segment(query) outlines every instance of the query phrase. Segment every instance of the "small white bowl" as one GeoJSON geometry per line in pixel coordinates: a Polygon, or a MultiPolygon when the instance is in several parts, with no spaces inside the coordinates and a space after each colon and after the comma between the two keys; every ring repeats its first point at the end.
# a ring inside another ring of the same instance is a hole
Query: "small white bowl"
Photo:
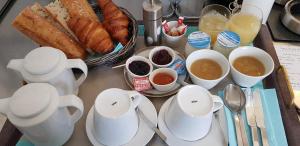
{"type": "Polygon", "coordinates": [[[149,77],[149,80],[152,85],[156,90],[164,92],[167,92],[173,89],[176,83],[178,76],[177,72],[175,70],[168,68],[161,68],[157,69],[152,72],[151,73],[149,77]],[[170,75],[174,78],[174,81],[168,84],[164,85],[159,85],[153,82],[154,77],[159,73],[166,73],[170,75]]]}
{"type": "Polygon", "coordinates": [[[251,87],[255,85],[257,83],[262,80],[273,72],[274,68],[274,63],[272,57],[266,52],[261,49],[255,47],[249,46],[243,46],[245,47],[240,47],[232,51],[229,56],[229,61],[231,68],[231,74],[234,81],[239,85],[243,87],[251,87]],[[260,76],[250,76],[242,73],[235,69],[233,65],[234,60],[238,58],[243,56],[249,56],[253,57],[257,59],[263,64],[265,68],[265,72],[264,75],[260,76]]]}
{"type": "MultiPolygon", "coordinates": [[[[182,40],[185,35],[187,31],[187,29],[185,29],[185,31],[182,35],[178,36],[171,36],[167,34],[166,33],[163,27],[162,30],[164,39],[165,37],[166,42],[168,45],[173,47],[177,46],[180,41],[182,40]]],[[[176,21],[171,21],[166,23],[168,24],[168,25],[170,29],[178,25],[178,22],[176,21]]]]}
{"type": "Polygon", "coordinates": [[[133,81],[133,78],[144,77],[145,77],[149,76],[152,71],[153,71],[153,67],[150,61],[146,58],[142,56],[133,56],[129,58],[128,58],[126,62],[126,69],[129,75],[130,82],[131,81],[133,81]],[[149,73],[145,75],[141,76],[142,75],[137,75],[131,72],[129,68],[129,64],[134,61],[142,61],[147,63],[150,67],[149,73]]]}
{"type": "Polygon", "coordinates": [[[160,68],[166,68],[170,66],[174,61],[176,56],[175,52],[172,48],[165,46],[159,46],[154,48],[150,51],[149,55],[149,59],[150,61],[155,67],[160,68]],[[172,59],[170,63],[163,65],[159,65],[155,63],[154,63],[152,59],[154,54],[159,51],[161,50],[165,50],[168,51],[169,55],[171,55],[172,59]]]}

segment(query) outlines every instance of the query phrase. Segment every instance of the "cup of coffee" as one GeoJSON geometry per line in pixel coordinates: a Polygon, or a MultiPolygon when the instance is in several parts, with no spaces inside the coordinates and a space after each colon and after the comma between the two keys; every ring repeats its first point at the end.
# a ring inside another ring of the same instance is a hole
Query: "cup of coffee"
{"type": "Polygon", "coordinates": [[[258,83],[258,82],[262,80],[273,72],[274,68],[274,63],[272,57],[267,53],[261,49],[255,47],[249,46],[245,46],[236,49],[231,52],[229,56],[229,61],[231,68],[231,74],[234,81],[239,85],[243,87],[251,87],[258,83]]]}
{"type": "Polygon", "coordinates": [[[143,97],[139,93],[135,91],[127,91],[120,89],[115,88],[111,88],[103,91],[97,96],[94,107],[94,134],[96,139],[101,143],[105,145],[123,145],[129,142],[135,135],[138,129],[139,125],[139,120],[137,114],[135,110],[141,101],[143,97]]]}
{"type": "Polygon", "coordinates": [[[177,95],[172,100],[165,114],[164,118],[166,125],[173,135],[181,139],[189,141],[193,141],[198,140],[202,138],[207,135],[211,126],[213,113],[223,107],[223,103],[220,97],[213,95],[206,89],[200,86],[196,85],[187,85],[180,89],[177,95]]]}
{"type": "Polygon", "coordinates": [[[213,50],[209,50],[205,49],[206,50],[201,50],[195,51],[188,56],[186,60],[186,67],[189,74],[193,83],[201,86],[207,89],[211,89],[215,86],[227,76],[230,70],[230,66],[225,56],[218,52],[213,50]]]}

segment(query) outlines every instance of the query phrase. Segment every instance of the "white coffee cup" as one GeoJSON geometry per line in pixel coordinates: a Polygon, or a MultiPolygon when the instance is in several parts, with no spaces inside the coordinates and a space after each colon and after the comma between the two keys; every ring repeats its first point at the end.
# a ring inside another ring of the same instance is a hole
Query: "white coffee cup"
{"type": "Polygon", "coordinates": [[[211,126],[213,113],[223,107],[223,102],[221,98],[217,96],[210,94],[208,90],[197,85],[187,85],[180,89],[177,95],[172,100],[164,116],[166,125],[173,135],[181,139],[189,141],[193,141],[198,140],[202,138],[207,135],[211,126]]]}
{"type": "Polygon", "coordinates": [[[174,70],[170,68],[161,68],[154,70],[151,74],[150,73],[149,80],[152,85],[155,89],[159,91],[166,92],[172,90],[176,84],[178,76],[177,72],[174,70]],[[157,73],[165,73],[173,77],[174,80],[170,83],[165,85],[160,85],[153,82],[155,75],[159,74],[157,73]]]}
{"type": "Polygon", "coordinates": [[[245,47],[240,47],[232,51],[229,56],[229,61],[231,68],[231,74],[234,81],[239,85],[243,87],[251,87],[258,83],[258,82],[262,80],[273,72],[274,68],[274,63],[272,57],[267,53],[261,49],[255,47],[249,46],[243,46],[245,47]],[[261,76],[251,76],[244,74],[240,72],[236,69],[234,68],[233,64],[236,59],[243,56],[249,56],[253,57],[257,59],[264,65],[265,69],[265,73],[261,76]]]}
{"type": "Polygon", "coordinates": [[[111,88],[103,91],[97,96],[94,107],[94,134],[96,139],[101,143],[105,145],[123,145],[129,142],[135,135],[138,129],[139,124],[139,120],[137,114],[135,110],[141,101],[143,97],[139,93],[135,91],[127,91],[120,89],[115,88],[111,88]]]}
{"type": "Polygon", "coordinates": [[[138,78],[147,77],[149,76],[153,69],[153,66],[150,61],[146,58],[142,56],[133,56],[129,58],[128,58],[125,65],[126,65],[126,69],[128,73],[130,81],[132,82],[134,78],[138,78]],[[149,72],[145,75],[138,75],[133,73],[129,68],[129,64],[133,62],[134,61],[142,61],[148,64],[150,68],[149,72]]]}
{"type": "Polygon", "coordinates": [[[15,70],[21,73],[22,76],[27,83],[48,83],[56,87],[60,95],[64,95],[73,94],[77,95],[79,86],[83,83],[87,76],[87,72],[88,72],[86,64],[80,59],[67,59],[66,55],[61,51],[57,49],[50,47],[41,47],[35,49],[31,51],[26,55],[24,59],[13,59],[8,63],[7,68],[15,70]],[[84,73],[76,80],[74,75],[72,71],[72,68],[80,69],[84,73]]]}
{"type": "Polygon", "coordinates": [[[226,60],[225,56],[218,52],[217,51],[205,49],[206,50],[200,50],[192,52],[187,58],[186,61],[186,67],[189,74],[193,83],[201,86],[207,89],[210,89],[214,87],[215,86],[227,76],[230,70],[230,66],[227,59],[226,60]],[[208,80],[200,78],[195,75],[191,72],[191,65],[196,61],[200,59],[210,59],[214,61],[219,64],[222,70],[222,76],[217,79],[212,80],[208,80]]]}
{"type": "Polygon", "coordinates": [[[12,97],[8,98],[0,99],[0,113],[5,114],[11,123],[17,127],[21,131],[25,137],[31,141],[34,145],[43,146],[54,146],[63,145],[71,136],[74,130],[74,126],[76,122],[80,119],[83,113],[83,104],[80,98],[74,95],[59,96],[56,88],[49,84],[45,83],[31,83],[23,86],[14,93],[12,97]],[[72,114],[68,111],[67,107],[75,107],[76,111],[72,114]]]}

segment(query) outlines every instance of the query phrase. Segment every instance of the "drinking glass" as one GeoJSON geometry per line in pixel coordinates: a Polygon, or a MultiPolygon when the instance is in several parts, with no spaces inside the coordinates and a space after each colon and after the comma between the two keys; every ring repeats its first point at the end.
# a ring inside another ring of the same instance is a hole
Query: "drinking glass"
{"type": "Polygon", "coordinates": [[[218,34],[226,29],[226,24],[229,19],[231,15],[231,13],[229,9],[221,5],[215,4],[211,4],[213,5],[208,5],[202,9],[199,22],[199,30],[204,32],[210,35],[211,37],[211,44],[214,44],[216,40],[218,34]]]}
{"type": "Polygon", "coordinates": [[[228,22],[227,25],[228,30],[232,31],[238,34],[239,35],[241,39],[240,44],[243,45],[247,45],[251,43],[257,35],[261,27],[263,15],[261,9],[253,5],[247,4],[248,5],[243,5],[241,9],[234,13],[233,14],[233,15],[228,22]]]}

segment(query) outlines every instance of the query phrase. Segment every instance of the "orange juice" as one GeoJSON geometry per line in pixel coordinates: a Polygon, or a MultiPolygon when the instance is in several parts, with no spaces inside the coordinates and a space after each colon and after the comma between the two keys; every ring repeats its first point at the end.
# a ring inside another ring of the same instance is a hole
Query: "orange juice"
{"type": "Polygon", "coordinates": [[[202,16],[201,21],[199,23],[199,30],[208,34],[211,36],[211,43],[214,44],[216,40],[217,36],[220,32],[224,31],[226,27],[226,22],[228,21],[227,17],[224,16],[215,11],[212,11],[212,12],[205,14],[207,15],[202,16]]]}
{"type": "Polygon", "coordinates": [[[257,17],[254,15],[243,13],[239,13],[234,15],[233,15],[229,21],[228,20],[227,26],[229,30],[234,32],[238,34],[240,36],[241,40],[241,45],[247,45],[253,41],[257,34],[261,26],[261,20],[257,17]]]}

